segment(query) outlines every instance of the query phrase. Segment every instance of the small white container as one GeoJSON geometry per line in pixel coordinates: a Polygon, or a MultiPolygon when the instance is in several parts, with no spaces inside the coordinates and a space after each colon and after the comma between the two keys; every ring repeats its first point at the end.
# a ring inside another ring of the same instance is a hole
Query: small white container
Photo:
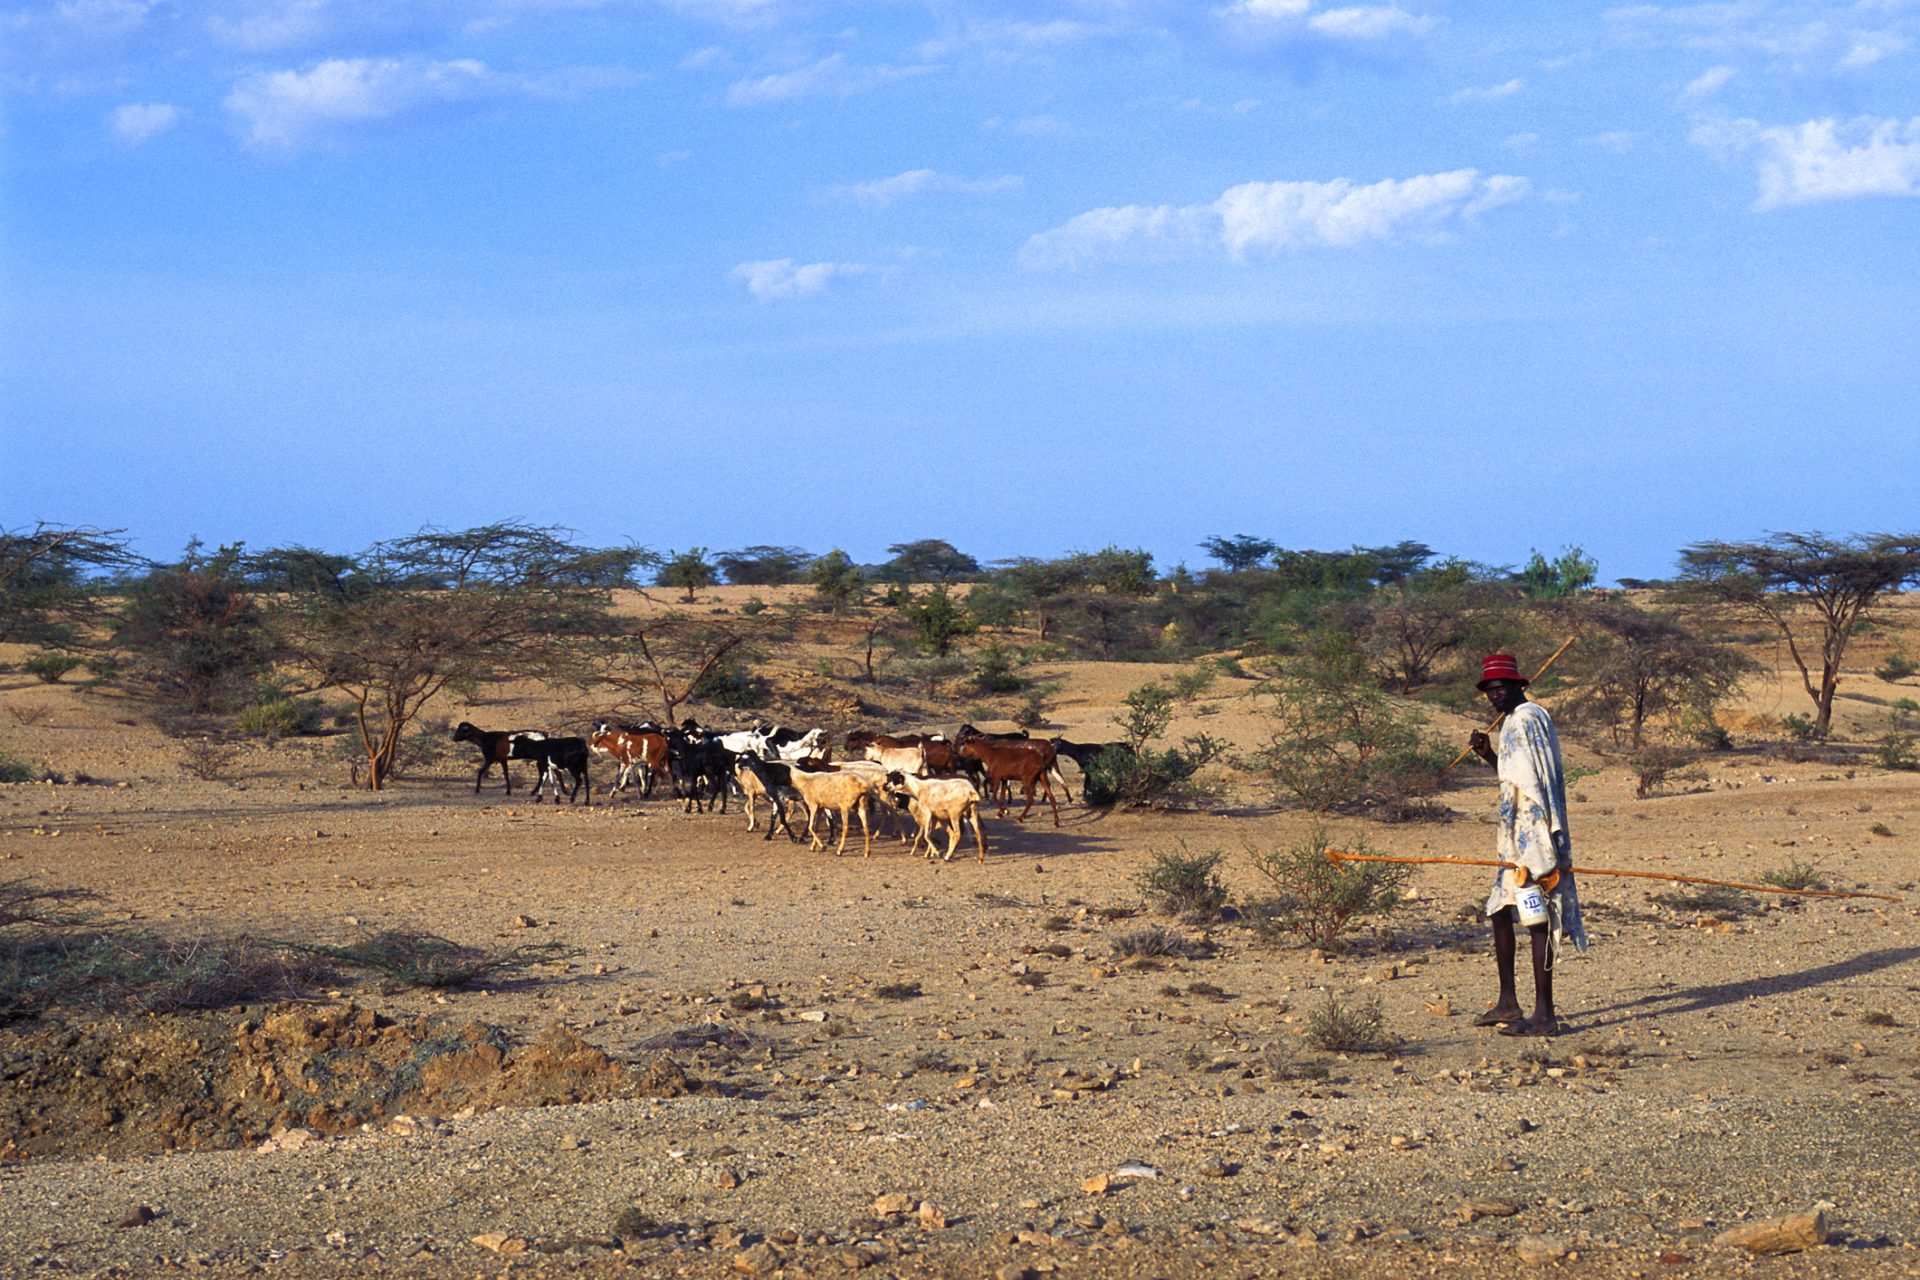
{"type": "Polygon", "coordinates": [[[1520,924],[1530,927],[1547,924],[1549,915],[1545,898],[1537,883],[1529,883],[1518,890],[1515,901],[1517,918],[1520,924]]]}

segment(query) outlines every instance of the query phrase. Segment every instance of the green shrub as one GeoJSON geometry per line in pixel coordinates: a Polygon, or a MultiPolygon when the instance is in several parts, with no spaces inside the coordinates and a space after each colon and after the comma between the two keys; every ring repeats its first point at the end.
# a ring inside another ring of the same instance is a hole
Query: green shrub
{"type": "Polygon", "coordinates": [[[1154,854],[1152,864],[1136,879],[1141,891],[1157,910],[1192,923],[1208,923],[1217,919],[1228,898],[1228,890],[1216,872],[1225,855],[1218,850],[1199,855],[1162,851],[1154,854]]]}
{"type": "Polygon", "coordinates": [[[26,673],[34,676],[44,683],[57,684],[66,675],[84,665],[85,660],[77,656],[43,648],[29,657],[22,664],[22,668],[26,673]]]}
{"type": "Polygon", "coordinates": [[[1798,742],[1806,742],[1825,735],[1819,734],[1816,722],[1810,717],[1802,713],[1791,713],[1781,718],[1780,726],[1789,737],[1798,742]]]}
{"type": "Polygon", "coordinates": [[[1791,856],[1782,867],[1766,869],[1758,876],[1762,883],[1789,890],[1823,889],[1827,887],[1826,881],[1820,876],[1817,864],[1812,862],[1803,862],[1791,856]]]}
{"type": "Polygon", "coordinates": [[[1669,782],[1704,775],[1690,769],[1693,760],[1688,753],[1677,749],[1656,747],[1636,752],[1629,760],[1629,766],[1636,779],[1636,796],[1643,799],[1649,797],[1669,782]]]}
{"type": "Polygon", "coordinates": [[[1916,735],[1899,733],[1886,735],[1874,749],[1875,762],[1882,768],[1892,771],[1920,771],[1920,756],[1916,756],[1916,735]]]}
{"type": "Polygon", "coordinates": [[[1157,959],[1168,958],[1199,959],[1211,955],[1211,949],[1206,943],[1193,940],[1172,930],[1154,926],[1147,926],[1128,931],[1115,937],[1110,944],[1113,954],[1120,957],[1157,959]]]}
{"type": "MultiPolygon", "coordinates": [[[[1404,864],[1336,861],[1328,856],[1331,846],[1326,832],[1318,829],[1302,844],[1252,855],[1254,868],[1273,886],[1276,896],[1254,905],[1249,917],[1257,933],[1270,943],[1287,933],[1315,946],[1329,947],[1361,917],[1391,913],[1403,904],[1403,890],[1413,871],[1404,864]]],[[[1354,841],[1347,852],[1364,853],[1372,852],[1363,841],[1354,841]]]]}
{"type": "Polygon", "coordinates": [[[234,717],[234,727],[242,732],[270,737],[296,736],[316,734],[325,727],[329,719],[327,708],[319,699],[291,697],[283,694],[272,694],[243,708],[234,717]]]}
{"type": "Polygon", "coordinates": [[[752,596],[740,606],[741,613],[749,617],[756,616],[762,612],[768,607],[765,601],[756,596],[752,596]]]}
{"type": "Polygon", "coordinates": [[[1268,742],[1254,756],[1283,797],[1319,814],[1396,803],[1438,789],[1450,754],[1419,733],[1420,718],[1374,689],[1337,679],[1291,678],[1272,682],[1265,691],[1273,699],[1268,742]]]}
{"type": "Polygon", "coordinates": [[[1881,679],[1888,682],[1897,682],[1920,672],[1920,668],[1901,649],[1896,649],[1881,666],[1875,669],[1875,674],[1881,679]]]}
{"type": "Polygon", "coordinates": [[[973,672],[973,684],[976,691],[982,694],[1003,694],[1019,692],[1025,689],[1028,683],[1017,668],[1022,656],[1011,647],[995,641],[980,650],[973,672]]]}
{"type": "Polygon", "coordinates": [[[1207,734],[1189,735],[1178,748],[1136,750],[1124,744],[1113,746],[1092,761],[1085,771],[1085,801],[1095,807],[1123,805],[1135,807],[1169,806],[1197,802],[1213,791],[1194,780],[1198,770],[1225,754],[1225,744],[1207,734]]]}
{"type": "Polygon", "coordinates": [[[770,686],[764,678],[744,672],[736,663],[727,658],[709,668],[694,686],[694,696],[714,706],[730,709],[756,709],[765,706],[771,694],[770,686]]]}
{"type": "Polygon", "coordinates": [[[39,772],[31,765],[0,750],[0,783],[24,783],[34,781],[39,772]]]}
{"type": "Polygon", "coordinates": [[[1384,1012],[1377,997],[1344,1000],[1329,991],[1325,1005],[1309,1014],[1306,1021],[1306,1037],[1314,1047],[1329,1053],[1384,1052],[1393,1047],[1384,1012]]]}

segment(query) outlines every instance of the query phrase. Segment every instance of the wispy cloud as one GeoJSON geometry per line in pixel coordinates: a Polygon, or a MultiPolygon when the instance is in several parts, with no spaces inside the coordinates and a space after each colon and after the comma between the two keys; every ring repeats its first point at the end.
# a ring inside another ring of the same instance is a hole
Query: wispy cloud
{"type": "Polygon", "coordinates": [[[797,264],[790,258],[743,262],[731,269],[730,277],[744,282],[750,293],[762,302],[815,296],[825,293],[834,279],[875,274],[877,269],[867,264],[828,262],[797,264]]]}
{"type": "Polygon", "coordinates": [[[844,55],[833,54],[806,66],[789,71],[739,80],[729,87],[726,100],[730,106],[755,106],[815,97],[849,97],[898,81],[930,73],[935,68],[928,66],[855,65],[846,61],[844,55]]]}
{"type": "Polygon", "coordinates": [[[1516,77],[1503,83],[1485,87],[1472,87],[1461,89],[1450,96],[1449,101],[1455,105],[1480,102],[1496,101],[1507,98],[1519,93],[1527,87],[1527,82],[1524,78],[1516,77]]]}
{"type": "Polygon", "coordinates": [[[1024,180],[1014,175],[977,179],[966,179],[924,168],[904,172],[891,177],[868,182],[833,187],[827,192],[830,196],[872,206],[885,206],[907,198],[934,194],[988,195],[1020,190],[1024,180]]]}
{"type": "Polygon", "coordinates": [[[1761,210],[1873,196],[1920,196],[1920,116],[1905,121],[1862,117],[1844,123],[1829,117],[1789,126],[1763,126],[1750,118],[1711,122],[1699,126],[1689,135],[1696,144],[1730,157],[1753,159],[1760,188],[1754,207],[1761,210]]]}
{"type": "Polygon", "coordinates": [[[124,104],[108,112],[108,127],[114,137],[124,143],[139,144],[174,128],[184,119],[183,111],[170,104],[124,104]]]}
{"type": "Polygon", "coordinates": [[[243,123],[247,144],[267,148],[293,148],[328,127],[369,124],[429,108],[528,93],[532,89],[524,79],[502,76],[476,60],[332,59],[303,71],[287,70],[250,75],[238,81],[223,106],[243,123]]]}
{"type": "Polygon", "coordinates": [[[924,42],[917,49],[922,59],[935,60],[965,53],[978,53],[990,57],[1006,58],[1034,52],[1075,46],[1111,33],[1112,28],[1068,19],[1033,21],[1003,19],[959,24],[924,42]]]}
{"type": "Polygon", "coordinates": [[[1757,60],[1789,74],[1814,76],[1860,70],[1911,47],[1915,21],[1905,0],[1844,4],[1808,0],[1747,1],[1674,5],[1634,4],[1607,10],[1602,17],[1614,36],[1629,43],[1701,50],[1720,58],[1757,60]]]}
{"type": "Polygon", "coordinates": [[[1316,9],[1312,0],[1241,0],[1215,11],[1220,18],[1245,33],[1266,35],[1311,34],[1330,40],[1366,43],[1427,35],[1437,24],[1436,20],[1389,5],[1363,5],[1316,9]]]}
{"type": "Polygon", "coordinates": [[[1581,139],[1583,143],[1617,155],[1622,155],[1632,150],[1639,142],[1641,136],[1638,132],[1623,130],[1615,130],[1604,132],[1581,139]]]}
{"type": "Polygon", "coordinates": [[[1255,182],[1236,185],[1208,204],[1110,207],[1092,210],[1027,240],[1020,261],[1028,267],[1069,267],[1104,261],[1172,260],[1223,255],[1237,261],[1258,255],[1313,248],[1341,248],[1400,241],[1430,242],[1445,239],[1453,227],[1471,222],[1484,212],[1526,198],[1532,187],[1526,178],[1505,175],[1481,176],[1477,170],[1469,169],[1359,185],[1351,180],[1255,182]]]}
{"type": "Polygon", "coordinates": [[[1712,96],[1738,75],[1737,69],[1726,65],[1718,65],[1709,69],[1688,83],[1681,92],[1682,99],[1696,101],[1712,96]]]}

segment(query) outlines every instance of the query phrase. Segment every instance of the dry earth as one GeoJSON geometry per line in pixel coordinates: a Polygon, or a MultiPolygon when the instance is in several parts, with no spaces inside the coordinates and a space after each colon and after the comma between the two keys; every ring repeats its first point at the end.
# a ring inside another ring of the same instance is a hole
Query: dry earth
{"type": "MultiPolygon", "coordinates": [[[[1743,753],[1715,758],[1708,789],[1638,801],[1618,763],[1575,782],[1576,848],[1582,863],[1750,879],[1793,858],[1816,859],[1836,885],[1900,893],[1902,902],[1774,900],[1728,921],[1659,905],[1663,886],[1589,876],[1581,886],[1595,945],[1559,977],[1567,1034],[1550,1042],[1504,1039],[1470,1024],[1492,993],[1484,926],[1462,916],[1485,892],[1481,871],[1426,867],[1415,903],[1344,955],[1265,947],[1233,922],[1211,928],[1212,957],[1136,967],[1114,955],[1115,938],[1146,923],[1135,878],[1157,851],[1223,849],[1236,900],[1262,892],[1245,852],[1303,838],[1311,821],[1269,806],[1246,778],[1224,813],[1101,814],[1066,805],[1062,823],[989,821],[990,858],[929,864],[882,843],[868,860],[748,836],[739,816],[684,815],[665,799],[558,809],[473,791],[463,756],[379,796],[350,791],[331,744],[254,746],[215,783],[185,777],[173,748],[110,701],[8,677],[0,707],[46,707],[0,725],[9,749],[71,780],[0,787],[0,877],[91,889],[110,918],[176,933],[349,941],[367,928],[410,927],[488,946],[559,940],[579,954],[500,986],[441,995],[362,981],[298,1005],[103,1023],[73,1017],[0,1032],[0,1274],[447,1275],[527,1274],[1238,1275],[1920,1275],[1920,894],[1915,891],[1920,775],[1743,753]],[[1400,1047],[1387,1055],[1328,1056],[1300,1046],[1303,1020],[1330,998],[1379,998],[1400,1047]],[[1730,1225],[1825,1204],[1833,1242],[1783,1259],[1758,1259],[1712,1241],[1730,1225]],[[261,1152],[258,1140],[288,1123],[322,1135],[261,1152]],[[1554,1237],[1565,1257],[1529,1264],[1517,1245],[1554,1237]],[[1325,1079],[1287,1078],[1286,1062],[1324,1065],[1325,1079]]],[[[1447,794],[1452,824],[1334,826],[1392,852],[1486,856],[1492,785],[1479,771],[1447,794]]],[[[1103,738],[1118,697],[1157,669],[1079,663],[1050,669],[1063,728],[1103,738]]],[[[1252,743],[1258,722],[1229,686],[1215,714],[1177,724],[1252,743]]],[[[527,690],[514,703],[438,709],[485,723],[532,723],[555,710],[527,690]]],[[[1778,680],[1756,683],[1750,715],[1783,698],[1778,680]]],[[[1885,712],[1849,702],[1853,729],[1885,712]]]]}

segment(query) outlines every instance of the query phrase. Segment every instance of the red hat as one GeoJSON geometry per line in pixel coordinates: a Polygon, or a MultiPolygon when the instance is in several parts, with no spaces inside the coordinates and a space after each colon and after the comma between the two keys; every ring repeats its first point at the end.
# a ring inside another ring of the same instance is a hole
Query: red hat
{"type": "Polygon", "coordinates": [[[1497,653],[1484,657],[1483,662],[1483,675],[1477,686],[1483,692],[1488,684],[1497,680],[1515,681],[1523,685],[1530,683],[1519,671],[1516,660],[1511,654],[1497,653]]]}

